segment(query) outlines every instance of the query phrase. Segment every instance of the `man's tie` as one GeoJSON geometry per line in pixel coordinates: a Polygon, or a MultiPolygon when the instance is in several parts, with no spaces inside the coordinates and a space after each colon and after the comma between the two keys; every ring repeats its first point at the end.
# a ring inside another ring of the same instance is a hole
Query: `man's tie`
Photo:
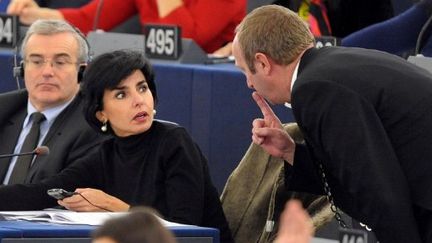
{"type": "MultiPolygon", "coordinates": [[[[31,128],[25,139],[20,152],[29,152],[33,151],[36,147],[38,143],[40,131],[40,123],[46,119],[44,115],[39,112],[34,112],[31,116],[33,123],[31,128]]],[[[31,165],[34,155],[29,155],[25,156],[21,156],[17,158],[16,162],[9,181],[8,184],[16,184],[23,183],[27,175],[29,169],[31,165]]]]}

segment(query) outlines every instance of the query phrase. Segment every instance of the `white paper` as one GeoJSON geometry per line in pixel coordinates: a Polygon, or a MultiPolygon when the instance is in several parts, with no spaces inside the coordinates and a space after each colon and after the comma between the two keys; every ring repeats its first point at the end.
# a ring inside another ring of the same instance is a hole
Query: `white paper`
{"type": "MultiPolygon", "coordinates": [[[[129,214],[129,212],[76,212],[67,210],[47,209],[49,210],[35,211],[0,211],[0,215],[6,220],[20,220],[41,222],[45,222],[63,224],[70,224],[91,225],[95,226],[102,225],[106,220],[122,216],[129,214]]],[[[182,226],[190,226],[188,225],[167,221],[156,216],[165,227],[182,226]]]]}

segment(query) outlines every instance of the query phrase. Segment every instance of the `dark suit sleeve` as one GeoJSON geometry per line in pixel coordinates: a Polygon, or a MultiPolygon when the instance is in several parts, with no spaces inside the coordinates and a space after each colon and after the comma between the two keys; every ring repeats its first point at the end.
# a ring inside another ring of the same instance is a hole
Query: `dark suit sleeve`
{"type": "Polygon", "coordinates": [[[296,147],[294,159],[294,164],[292,165],[286,162],[284,163],[285,179],[286,188],[291,191],[297,191],[306,192],[318,195],[324,194],[323,187],[322,179],[318,173],[314,163],[310,156],[309,152],[305,144],[296,144],[296,147]]]}
{"type": "Polygon", "coordinates": [[[378,116],[376,110],[380,108],[380,104],[370,104],[367,99],[336,83],[335,82],[317,82],[303,83],[294,90],[292,104],[295,117],[301,128],[314,158],[323,164],[337,206],[356,219],[370,226],[382,242],[416,242],[419,238],[412,210],[412,203],[407,182],[389,137],[384,129],[380,119],[386,119],[378,116]]]}

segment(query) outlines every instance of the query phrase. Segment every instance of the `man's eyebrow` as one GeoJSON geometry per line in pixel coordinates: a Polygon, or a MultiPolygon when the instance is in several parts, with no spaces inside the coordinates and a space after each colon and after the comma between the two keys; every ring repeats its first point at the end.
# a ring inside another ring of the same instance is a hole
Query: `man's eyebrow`
{"type": "Polygon", "coordinates": [[[55,54],[54,57],[54,58],[58,58],[63,57],[68,58],[72,57],[67,53],[57,53],[59,54],[55,54]]]}
{"type": "MultiPolygon", "coordinates": [[[[54,58],[58,58],[63,57],[68,58],[72,57],[69,54],[65,53],[59,53],[57,54],[56,55],[55,53],[54,58]]],[[[30,56],[28,57],[38,57],[45,58],[44,55],[36,53],[32,53],[28,55],[30,56]]]]}
{"type": "Polygon", "coordinates": [[[33,54],[29,54],[29,57],[38,57],[43,58],[43,55],[35,53],[31,53],[33,54]]]}

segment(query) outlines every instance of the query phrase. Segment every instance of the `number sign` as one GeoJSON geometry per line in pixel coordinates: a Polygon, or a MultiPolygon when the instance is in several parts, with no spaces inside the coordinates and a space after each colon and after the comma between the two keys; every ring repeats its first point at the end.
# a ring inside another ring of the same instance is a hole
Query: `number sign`
{"type": "Polygon", "coordinates": [[[337,46],[339,45],[339,41],[336,37],[330,36],[322,36],[320,37],[316,37],[315,39],[316,45],[315,43],[316,48],[320,48],[330,46],[337,46]]]}
{"type": "Polygon", "coordinates": [[[175,60],[179,58],[181,54],[181,31],[180,27],[176,26],[168,25],[144,25],[145,43],[145,52],[147,57],[151,58],[162,59],[175,60]]]}
{"type": "Polygon", "coordinates": [[[17,16],[13,16],[4,14],[0,14],[0,47],[13,48],[16,46],[18,38],[18,29],[17,16]]]}
{"type": "Polygon", "coordinates": [[[367,234],[365,231],[353,229],[341,228],[339,231],[339,242],[342,243],[367,243],[367,234]]]}

